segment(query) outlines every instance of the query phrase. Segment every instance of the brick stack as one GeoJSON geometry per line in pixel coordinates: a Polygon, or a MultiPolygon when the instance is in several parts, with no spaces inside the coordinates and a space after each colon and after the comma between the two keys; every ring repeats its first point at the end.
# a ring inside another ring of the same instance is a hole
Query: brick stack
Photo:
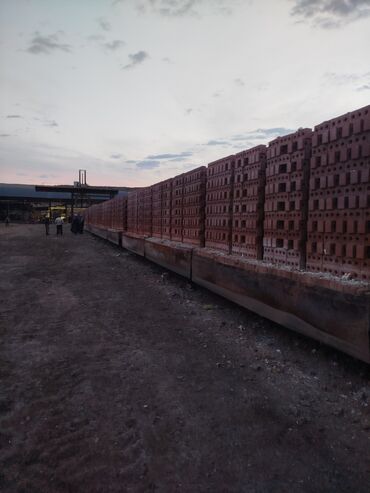
{"type": "Polygon", "coordinates": [[[112,202],[113,201],[110,200],[103,202],[102,207],[103,210],[102,225],[105,229],[109,229],[112,228],[112,202]]]}
{"type": "Polygon", "coordinates": [[[127,229],[127,207],[128,201],[127,197],[120,197],[119,200],[120,200],[119,205],[119,215],[121,222],[122,227],[122,231],[126,231],[127,229]]]}
{"type": "Polygon", "coordinates": [[[172,201],[172,185],[173,179],[171,178],[161,183],[161,194],[162,204],[161,208],[162,214],[162,239],[171,239],[171,223],[172,201]]]}
{"type": "Polygon", "coordinates": [[[116,226],[117,226],[118,218],[118,199],[116,196],[115,198],[110,200],[111,204],[111,211],[112,215],[111,222],[111,228],[113,229],[117,229],[116,226]]]}
{"type": "Polygon", "coordinates": [[[262,259],[263,255],[263,226],[266,162],[266,155],[267,149],[265,145],[261,145],[242,152],[235,155],[235,167],[232,234],[232,253],[240,254],[248,258],[255,259],[262,259]]]}
{"type": "Polygon", "coordinates": [[[102,227],[103,225],[103,211],[102,204],[100,204],[93,206],[96,208],[95,211],[94,218],[95,220],[94,225],[102,227]]]}
{"type": "Polygon", "coordinates": [[[138,215],[137,211],[138,205],[138,195],[137,191],[133,191],[128,193],[127,206],[127,229],[128,233],[132,233],[137,234],[138,232],[138,215]]]}
{"type": "Polygon", "coordinates": [[[112,228],[119,231],[126,231],[127,215],[127,197],[119,196],[112,200],[112,206],[113,210],[112,217],[112,228]]]}
{"type": "Polygon", "coordinates": [[[184,175],[182,174],[177,176],[173,179],[172,188],[172,195],[171,218],[171,236],[172,240],[182,242],[183,240],[183,180],[184,175]]]}
{"type": "Polygon", "coordinates": [[[205,213],[206,191],[207,168],[203,166],[188,172],[183,175],[183,205],[182,209],[183,219],[183,242],[203,247],[205,243],[205,213]]]}
{"type": "Polygon", "coordinates": [[[152,188],[147,186],[144,190],[144,207],[143,228],[144,234],[148,236],[152,236],[152,188]]]}
{"type": "Polygon", "coordinates": [[[296,132],[283,137],[279,137],[270,143],[267,152],[265,199],[264,240],[263,238],[264,254],[263,259],[271,263],[282,264],[292,267],[301,269],[305,268],[306,254],[306,240],[308,188],[310,157],[312,140],[312,129],[301,129],[296,132]]]}
{"type": "Polygon", "coordinates": [[[370,105],[360,109],[317,125],[314,129],[309,197],[308,239],[307,246],[307,266],[309,270],[326,272],[336,275],[348,274],[361,279],[370,280],[370,193],[369,189],[370,179],[370,105]]]}
{"type": "Polygon", "coordinates": [[[231,224],[232,218],[233,186],[234,180],[234,156],[232,155],[213,162],[208,165],[207,174],[206,197],[206,215],[205,238],[205,246],[226,251],[231,253],[231,238],[232,228],[231,224]]]}
{"type": "Polygon", "coordinates": [[[162,238],[162,198],[161,183],[157,183],[151,187],[152,189],[152,237],[162,238]]]}
{"type": "Polygon", "coordinates": [[[151,236],[152,232],[152,192],[151,187],[141,188],[137,193],[138,201],[137,207],[138,213],[137,230],[138,234],[146,236],[151,236]]]}

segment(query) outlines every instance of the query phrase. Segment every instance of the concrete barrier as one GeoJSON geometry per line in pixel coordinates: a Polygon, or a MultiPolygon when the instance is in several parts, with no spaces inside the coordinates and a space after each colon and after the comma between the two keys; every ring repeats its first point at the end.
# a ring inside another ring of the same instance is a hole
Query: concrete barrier
{"type": "Polygon", "coordinates": [[[122,232],[114,229],[108,229],[107,234],[107,240],[119,246],[121,246],[122,234],[122,232]]]}
{"type": "Polygon", "coordinates": [[[101,238],[106,239],[107,239],[108,235],[108,230],[106,229],[91,225],[86,225],[85,230],[101,238]]]}
{"type": "MultiPolygon", "coordinates": [[[[254,261],[204,248],[199,248],[155,238],[147,238],[140,235],[123,233],[120,237],[122,247],[179,274],[212,291],[260,315],[286,327],[334,347],[370,364],[370,284],[353,281],[344,281],[333,276],[286,269],[258,261],[254,261]]],[[[86,230],[94,234],[117,244],[117,231],[101,229],[87,224],[86,230]]]]}
{"type": "Polygon", "coordinates": [[[191,280],[192,251],[194,247],[183,244],[155,238],[147,238],[145,241],[145,257],[150,260],[191,280]]]}
{"type": "Polygon", "coordinates": [[[353,283],[345,283],[340,280],[321,278],[317,275],[304,272],[285,270],[256,262],[249,262],[239,258],[225,255],[204,249],[195,249],[192,256],[192,281],[262,316],[293,330],[311,337],[336,348],[366,362],[370,363],[369,323],[370,319],[370,295],[369,286],[353,283]]]}
{"type": "Polygon", "coordinates": [[[144,257],[145,253],[145,237],[143,236],[131,234],[123,233],[121,239],[122,247],[132,252],[144,257]]]}

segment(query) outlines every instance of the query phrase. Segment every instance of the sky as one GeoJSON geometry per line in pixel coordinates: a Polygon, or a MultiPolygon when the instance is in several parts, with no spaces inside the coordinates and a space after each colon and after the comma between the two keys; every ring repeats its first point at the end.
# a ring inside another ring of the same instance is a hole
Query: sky
{"type": "Polygon", "coordinates": [[[78,179],[78,169],[86,169],[88,185],[146,186],[206,164],[214,160],[269,141],[302,127],[310,127],[370,103],[370,0],[0,0],[0,183],[69,184],[78,179]]]}

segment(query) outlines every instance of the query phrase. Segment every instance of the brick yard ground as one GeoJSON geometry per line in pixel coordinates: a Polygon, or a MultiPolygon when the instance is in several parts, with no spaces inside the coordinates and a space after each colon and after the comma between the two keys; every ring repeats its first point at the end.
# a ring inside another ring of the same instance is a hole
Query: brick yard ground
{"type": "Polygon", "coordinates": [[[64,238],[44,236],[43,227],[38,225],[4,227],[0,227],[0,491],[9,493],[72,492],[286,492],[368,492],[370,487],[370,370],[366,365],[295,334],[235,306],[137,257],[86,234],[76,237],[66,230],[64,238]]]}

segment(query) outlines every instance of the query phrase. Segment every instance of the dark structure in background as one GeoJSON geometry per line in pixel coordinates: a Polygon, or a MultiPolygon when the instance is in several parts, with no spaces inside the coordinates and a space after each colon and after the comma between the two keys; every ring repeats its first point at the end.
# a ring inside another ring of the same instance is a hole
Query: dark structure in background
{"type": "Polygon", "coordinates": [[[74,182],[74,185],[60,185],[54,186],[34,185],[12,184],[0,184],[0,221],[4,221],[6,217],[9,217],[11,222],[38,222],[42,216],[48,215],[52,219],[57,215],[63,215],[67,218],[77,210],[80,211],[92,205],[111,199],[116,196],[126,196],[130,188],[108,187],[98,187],[86,185],[86,170],[79,170],[79,181],[74,182]]]}

